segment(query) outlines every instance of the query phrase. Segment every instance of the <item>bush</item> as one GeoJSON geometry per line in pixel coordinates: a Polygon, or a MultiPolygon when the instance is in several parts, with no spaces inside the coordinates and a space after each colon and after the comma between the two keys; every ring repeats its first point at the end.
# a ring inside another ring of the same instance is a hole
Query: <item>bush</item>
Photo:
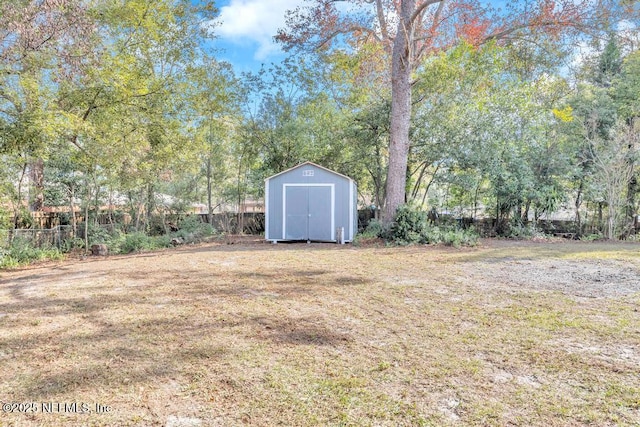
{"type": "Polygon", "coordinates": [[[509,227],[505,237],[519,239],[526,239],[534,237],[537,232],[535,228],[530,225],[525,225],[519,222],[513,222],[509,227]]]}
{"type": "MultiPolygon", "coordinates": [[[[94,224],[90,223],[88,227],[88,236],[89,246],[96,244],[105,244],[109,242],[113,236],[106,228],[99,225],[94,224]]],[[[84,225],[83,223],[80,227],[83,229],[84,225]]]]}
{"type": "Polygon", "coordinates": [[[149,237],[142,232],[137,232],[125,235],[124,239],[121,244],[118,252],[126,254],[133,252],[138,252],[144,249],[149,249],[149,237]]]}
{"type": "Polygon", "coordinates": [[[61,245],[61,250],[64,254],[65,253],[71,252],[77,249],[83,249],[85,244],[84,239],[75,237],[72,238],[64,240],[63,241],[61,245]]]}
{"type": "Polygon", "coordinates": [[[193,232],[201,228],[205,223],[202,222],[198,216],[188,215],[180,220],[178,226],[180,230],[184,230],[188,232],[193,232]]]}
{"type": "Polygon", "coordinates": [[[391,226],[389,233],[388,240],[400,245],[407,245],[421,243],[423,239],[422,236],[427,228],[427,216],[425,212],[412,207],[408,205],[403,205],[398,208],[395,220],[391,226]]]}
{"type": "Polygon", "coordinates": [[[119,247],[114,246],[109,249],[116,253],[121,253],[125,254],[135,252],[139,252],[145,250],[152,250],[170,246],[170,238],[163,236],[151,237],[141,232],[138,232],[125,235],[123,240],[119,245],[119,247]]]}
{"type": "Polygon", "coordinates": [[[134,232],[127,234],[123,234],[117,230],[111,233],[103,227],[90,227],[89,234],[90,245],[97,244],[106,244],[111,254],[125,254],[170,247],[172,238],[178,238],[184,243],[194,243],[202,241],[205,238],[214,235],[215,231],[211,225],[200,221],[199,217],[195,216],[188,216],[178,223],[180,228],[176,233],[157,235],[149,235],[143,232],[134,232]]]}
{"type": "Polygon", "coordinates": [[[13,227],[13,224],[11,220],[11,212],[7,209],[6,209],[1,206],[0,207],[0,229],[5,230],[9,229],[13,227]]]}
{"type": "Polygon", "coordinates": [[[450,229],[443,235],[442,239],[442,243],[446,245],[457,247],[464,246],[476,246],[478,242],[479,237],[476,231],[472,229],[450,229]]]}
{"type": "Polygon", "coordinates": [[[382,222],[376,219],[372,219],[367,226],[365,230],[355,235],[353,242],[352,242],[354,246],[359,246],[365,244],[375,243],[379,243],[379,239],[384,237],[386,234],[386,230],[382,222]]]}
{"type": "Polygon", "coordinates": [[[166,234],[166,227],[162,217],[158,215],[150,217],[148,228],[148,236],[158,236],[166,234]]]}
{"type": "Polygon", "coordinates": [[[395,221],[386,236],[386,240],[399,245],[424,244],[443,244],[457,247],[464,246],[473,246],[477,244],[479,238],[477,232],[473,229],[461,229],[454,226],[439,227],[430,225],[428,221],[426,212],[421,211],[407,205],[403,205],[398,210],[395,221]]]}
{"type": "Polygon", "coordinates": [[[368,237],[381,237],[385,234],[386,230],[384,225],[381,221],[376,219],[372,219],[369,223],[366,228],[362,234],[368,237]]]}
{"type": "Polygon", "coordinates": [[[162,235],[164,236],[157,236],[153,238],[152,239],[152,249],[156,249],[165,248],[172,246],[171,243],[171,236],[167,235],[162,235]]]}
{"type": "Polygon", "coordinates": [[[504,237],[515,239],[521,239],[526,240],[534,238],[543,239],[550,237],[542,231],[537,228],[535,224],[524,224],[520,221],[516,219],[511,222],[507,230],[505,230],[504,237]]]}
{"type": "Polygon", "coordinates": [[[580,240],[592,242],[591,241],[605,240],[603,235],[598,233],[593,233],[595,234],[591,234],[584,236],[582,236],[580,240]]]}
{"type": "Polygon", "coordinates": [[[30,263],[35,261],[50,260],[55,260],[62,259],[64,256],[61,251],[56,248],[50,246],[39,248],[33,246],[29,240],[23,239],[14,239],[8,247],[0,249],[0,268],[10,268],[30,263]]]}
{"type": "Polygon", "coordinates": [[[198,216],[188,216],[180,221],[178,231],[172,234],[172,237],[180,238],[185,243],[196,243],[202,241],[204,238],[212,236],[216,234],[215,229],[210,224],[202,222],[198,216]]]}
{"type": "Polygon", "coordinates": [[[30,211],[25,207],[21,207],[18,212],[16,220],[16,224],[17,228],[24,228],[28,229],[33,228],[35,223],[32,215],[30,211]]]}

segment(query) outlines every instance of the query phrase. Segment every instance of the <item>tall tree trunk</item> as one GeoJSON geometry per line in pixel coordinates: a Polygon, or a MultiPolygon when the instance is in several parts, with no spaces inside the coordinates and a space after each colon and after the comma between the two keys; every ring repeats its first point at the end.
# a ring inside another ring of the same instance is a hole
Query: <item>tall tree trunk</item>
{"type": "Polygon", "coordinates": [[[606,239],[612,240],[616,238],[615,234],[616,216],[616,207],[613,203],[609,203],[607,207],[607,224],[606,239]]]}
{"type": "Polygon", "coordinates": [[[383,221],[387,224],[393,221],[397,208],[405,202],[408,157],[409,151],[409,131],[411,116],[411,87],[412,55],[410,49],[411,34],[413,26],[411,18],[415,8],[415,0],[402,0],[401,9],[396,36],[393,47],[391,76],[392,96],[390,119],[390,131],[389,164],[386,183],[386,197],[383,217],[383,221]]]}
{"type": "Polygon", "coordinates": [[[21,221],[20,217],[23,205],[22,190],[22,186],[27,172],[28,164],[24,162],[22,169],[20,177],[17,186],[17,195],[14,204],[13,202],[14,220],[14,224],[13,228],[15,229],[19,228],[21,221]]]}
{"type": "Polygon", "coordinates": [[[437,175],[439,169],[442,163],[438,163],[429,181],[426,186],[421,203],[422,207],[424,207],[428,196],[428,190],[429,192],[431,186],[434,182],[437,175]]]}
{"type": "Polygon", "coordinates": [[[429,165],[429,161],[424,161],[420,167],[419,166],[420,171],[418,177],[415,182],[413,186],[413,190],[411,192],[411,196],[410,200],[414,200],[417,198],[420,187],[426,171],[429,165]]]}
{"type": "Polygon", "coordinates": [[[75,213],[75,207],[74,203],[75,193],[75,188],[73,183],[70,184],[68,189],[69,195],[70,220],[72,228],[73,238],[77,238],[77,225],[75,213]]]}
{"type": "Polygon", "coordinates": [[[153,183],[148,183],[147,188],[146,202],[146,206],[145,231],[148,232],[151,223],[151,219],[156,206],[155,205],[155,187],[153,183]]]}
{"type": "Polygon", "coordinates": [[[603,203],[604,202],[600,201],[598,203],[598,217],[597,222],[598,220],[598,226],[600,230],[604,233],[605,233],[605,227],[603,221],[603,203]]]}
{"type": "Polygon", "coordinates": [[[87,255],[89,251],[89,238],[88,234],[89,228],[88,226],[89,222],[89,207],[92,195],[91,192],[91,186],[87,175],[86,180],[86,190],[87,188],[86,198],[84,206],[84,239],[85,245],[84,243],[85,249],[84,254],[87,255]]]}
{"type": "Polygon", "coordinates": [[[109,190],[108,211],[108,217],[110,228],[111,233],[115,230],[114,211],[113,190],[110,186],[109,190]]]}
{"type": "Polygon", "coordinates": [[[635,197],[637,190],[638,183],[636,178],[633,174],[633,163],[631,163],[631,178],[627,184],[626,217],[626,226],[624,231],[625,239],[630,234],[631,234],[635,224],[636,211],[635,207],[636,203],[635,197]]]}
{"type": "Polygon", "coordinates": [[[478,198],[480,185],[479,181],[475,188],[474,197],[473,214],[472,218],[475,223],[475,221],[477,216],[478,204],[478,198]]]}
{"type": "Polygon", "coordinates": [[[577,195],[574,202],[575,210],[575,220],[577,237],[582,237],[582,220],[580,210],[581,205],[582,201],[582,196],[584,181],[585,180],[581,179],[577,195]]]}
{"type": "Polygon", "coordinates": [[[30,202],[30,210],[33,212],[39,212],[43,210],[44,204],[44,163],[42,159],[37,159],[29,163],[30,178],[33,192],[30,202]]]}
{"type": "Polygon", "coordinates": [[[214,224],[212,220],[213,218],[212,205],[212,175],[211,154],[207,158],[206,168],[207,168],[206,172],[207,184],[207,203],[208,211],[207,220],[210,225],[214,224]]]}

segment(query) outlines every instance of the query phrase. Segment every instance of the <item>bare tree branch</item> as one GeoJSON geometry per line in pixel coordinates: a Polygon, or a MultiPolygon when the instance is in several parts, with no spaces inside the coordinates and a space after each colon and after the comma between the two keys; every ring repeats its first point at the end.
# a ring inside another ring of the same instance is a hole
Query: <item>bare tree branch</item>
{"type": "Polygon", "coordinates": [[[421,14],[426,8],[434,4],[439,3],[444,3],[444,0],[428,0],[423,3],[418,5],[415,10],[410,19],[410,21],[413,25],[414,22],[421,14]]]}

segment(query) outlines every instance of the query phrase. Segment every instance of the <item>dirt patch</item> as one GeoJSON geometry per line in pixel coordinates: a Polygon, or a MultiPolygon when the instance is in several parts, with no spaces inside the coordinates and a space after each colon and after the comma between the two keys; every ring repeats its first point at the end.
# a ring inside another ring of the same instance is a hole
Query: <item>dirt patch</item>
{"type": "Polygon", "coordinates": [[[557,291],[567,295],[582,297],[616,297],[634,294],[640,292],[640,270],[636,267],[622,261],[608,260],[589,260],[543,259],[532,260],[505,258],[503,259],[471,263],[468,268],[472,271],[471,276],[481,286],[497,286],[516,291],[528,290],[557,291]]]}

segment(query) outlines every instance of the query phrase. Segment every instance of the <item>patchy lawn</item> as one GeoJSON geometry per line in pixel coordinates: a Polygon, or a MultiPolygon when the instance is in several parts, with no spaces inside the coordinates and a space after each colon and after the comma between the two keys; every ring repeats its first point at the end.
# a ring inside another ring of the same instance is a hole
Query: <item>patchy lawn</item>
{"type": "Polygon", "coordinates": [[[640,245],[592,243],[546,243],[483,241],[483,247],[468,249],[433,247],[391,248],[360,248],[327,244],[264,244],[206,245],[126,257],[88,258],[0,274],[0,401],[0,425],[43,425],[292,426],[323,425],[383,426],[458,425],[617,426],[640,425],[640,245]]]}

